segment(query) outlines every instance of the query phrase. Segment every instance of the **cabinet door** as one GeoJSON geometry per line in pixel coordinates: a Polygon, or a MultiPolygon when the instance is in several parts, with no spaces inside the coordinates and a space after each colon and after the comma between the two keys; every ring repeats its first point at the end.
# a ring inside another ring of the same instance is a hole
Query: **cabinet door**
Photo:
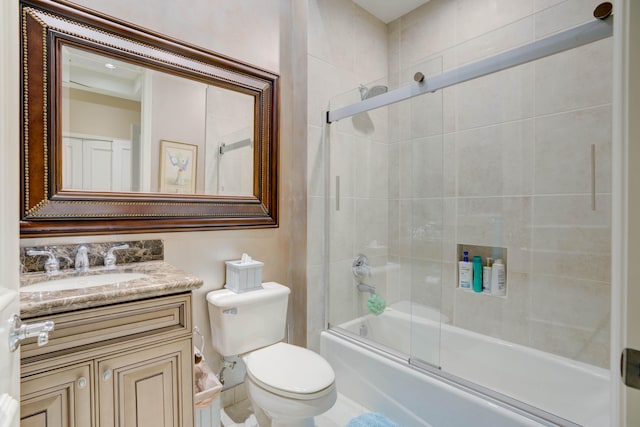
{"type": "Polygon", "coordinates": [[[97,360],[98,388],[97,408],[100,427],[191,427],[193,423],[193,372],[192,342],[189,338],[152,347],[148,347],[109,358],[97,360]]]}
{"type": "Polygon", "coordinates": [[[91,408],[91,387],[90,383],[92,375],[90,364],[82,364],[49,371],[23,378],[21,384],[21,427],[86,427],[92,425],[91,408]]]}

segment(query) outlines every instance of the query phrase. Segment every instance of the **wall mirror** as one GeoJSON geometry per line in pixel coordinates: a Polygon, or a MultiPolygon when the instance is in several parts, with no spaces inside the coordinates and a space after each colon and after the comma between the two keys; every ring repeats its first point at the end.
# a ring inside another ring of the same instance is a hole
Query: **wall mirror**
{"type": "Polygon", "coordinates": [[[144,232],[277,226],[278,108],[278,75],[62,1],[25,0],[21,2],[22,36],[22,186],[21,231],[22,237],[123,232],[144,232]]]}

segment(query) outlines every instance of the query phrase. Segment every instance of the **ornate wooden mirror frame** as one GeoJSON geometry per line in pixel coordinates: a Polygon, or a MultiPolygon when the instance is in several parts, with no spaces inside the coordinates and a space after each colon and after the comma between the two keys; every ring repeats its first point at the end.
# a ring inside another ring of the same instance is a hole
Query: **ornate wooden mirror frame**
{"type": "Polygon", "coordinates": [[[21,135],[21,169],[23,173],[21,189],[21,237],[93,234],[200,230],[226,228],[277,227],[278,133],[278,76],[274,74],[217,54],[63,1],[37,0],[22,0],[21,5],[22,122],[21,135]],[[61,76],[61,50],[63,44],[111,56],[153,69],[253,96],[255,100],[254,117],[254,164],[253,179],[254,197],[170,194],[163,193],[97,192],[66,190],[62,189],[61,76]]]}

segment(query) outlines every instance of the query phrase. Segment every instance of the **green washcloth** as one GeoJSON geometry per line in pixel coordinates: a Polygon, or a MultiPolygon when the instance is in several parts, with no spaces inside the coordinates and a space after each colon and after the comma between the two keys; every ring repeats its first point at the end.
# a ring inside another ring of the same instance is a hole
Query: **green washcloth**
{"type": "Polygon", "coordinates": [[[367,303],[367,307],[369,312],[375,315],[379,315],[384,312],[386,306],[386,302],[382,297],[377,294],[373,294],[368,298],[367,303]]]}

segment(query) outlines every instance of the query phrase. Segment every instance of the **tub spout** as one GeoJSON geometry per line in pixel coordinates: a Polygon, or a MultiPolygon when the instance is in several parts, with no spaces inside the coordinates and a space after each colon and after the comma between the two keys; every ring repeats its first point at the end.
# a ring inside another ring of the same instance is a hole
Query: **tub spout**
{"type": "Polygon", "coordinates": [[[363,292],[368,292],[372,295],[376,294],[376,290],[375,286],[368,285],[364,283],[358,283],[357,286],[358,291],[363,292]]]}

